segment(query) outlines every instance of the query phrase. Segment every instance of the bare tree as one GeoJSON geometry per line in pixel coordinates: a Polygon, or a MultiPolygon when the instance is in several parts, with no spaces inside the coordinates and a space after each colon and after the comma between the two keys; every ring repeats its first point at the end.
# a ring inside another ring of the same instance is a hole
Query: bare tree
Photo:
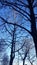
{"type": "MultiPolygon", "coordinates": [[[[0,63],[4,65],[5,64],[6,65],[5,61],[6,63],[9,58],[8,57],[7,59],[8,55],[6,55],[7,51],[7,49],[9,46],[9,45],[5,39],[1,38],[0,41],[0,63]]],[[[9,61],[8,62],[9,64],[9,61]]]]}
{"type": "Polygon", "coordinates": [[[7,54],[5,53],[3,57],[2,64],[3,65],[8,65],[9,63],[9,59],[7,54]]]}
{"type": "Polygon", "coordinates": [[[25,61],[29,52],[29,50],[30,50],[28,45],[27,44],[25,39],[25,42],[23,43],[25,43],[23,48],[22,49],[21,53],[19,50],[18,54],[20,55],[22,62],[23,60],[23,65],[25,64],[25,61]]]}
{"type": "MultiPolygon", "coordinates": [[[[9,6],[9,7],[12,7],[12,8],[24,16],[24,18],[27,18],[24,20],[29,21],[31,23],[31,31],[30,31],[19,25],[21,25],[15,24],[16,25],[26,30],[26,31],[28,31],[31,35],[33,38],[35,44],[35,49],[36,49],[36,56],[37,56],[37,29],[36,29],[36,18],[37,18],[37,16],[36,16],[37,15],[37,11],[36,14],[34,12],[35,7],[37,7],[37,4],[36,5],[37,1],[34,0],[27,0],[27,4],[24,3],[24,1],[21,0],[17,0],[18,1],[18,3],[17,2],[9,2],[9,1],[5,0],[2,1],[2,0],[0,0],[1,3],[2,3],[2,5],[9,6]],[[28,8],[29,9],[29,13],[23,9],[21,8],[22,6],[25,7],[27,9],[28,8]],[[24,14],[27,14],[27,15],[24,14]],[[21,5],[19,6],[19,5],[21,5]],[[27,15],[29,15],[27,16],[27,15]],[[21,7],[20,6],[21,6],[21,7]],[[29,13],[30,13],[30,14],[29,13]]],[[[5,23],[8,23],[6,20],[5,23]]],[[[9,23],[9,24],[12,24],[12,23],[9,23]]],[[[0,17],[2,19],[2,17],[0,17]]],[[[13,25],[14,25],[14,24],[13,25]]]]}
{"type": "Polygon", "coordinates": [[[15,57],[15,30],[16,30],[14,25],[13,37],[12,40],[11,52],[10,59],[10,64],[8,65],[13,65],[13,61],[15,57]],[[14,53],[13,54],[13,52],[14,52],[14,53]]]}
{"type": "MultiPolygon", "coordinates": [[[[9,0],[9,1],[8,0],[0,0],[0,6],[2,9],[3,7],[9,7],[10,9],[13,9],[21,14],[21,16],[23,16],[23,18],[26,22],[30,22],[31,25],[30,25],[31,30],[30,31],[28,29],[25,28],[25,25],[23,26],[20,23],[18,24],[18,23],[14,23],[5,19],[3,16],[0,15],[0,19],[3,21],[2,24],[0,25],[0,27],[4,25],[6,26],[5,24],[9,25],[10,26],[10,25],[13,25],[14,26],[14,25],[24,30],[26,30],[33,37],[34,43],[35,44],[35,49],[36,49],[36,56],[37,56],[37,28],[36,28],[36,22],[37,22],[37,12],[36,12],[36,15],[34,11],[36,6],[37,7],[37,4],[36,3],[37,3],[37,1],[34,0],[26,0],[25,2],[21,0],[16,0],[16,1],[14,1],[12,0],[12,1],[9,0]],[[29,9],[27,10],[27,9],[29,9]],[[24,7],[24,8],[23,8],[24,7]]],[[[13,48],[15,45],[14,45],[14,34],[13,34],[13,39],[12,39],[12,46],[11,47],[10,65],[12,65],[13,62],[13,59],[14,59],[15,55],[14,53],[15,53],[15,50],[13,51],[13,48]],[[12,54],[14,54],[14,57],[13,56],[12,54]],[[14,46],[13,46],[14,45],[14,46]]],[[[10,33],[10,31],[7,30],[7,28],[6,28],[6,31],[8,31],[9,33],[12,36],[12,34],[10,33]]],[[[16,51],[19,51],[24,45],[19,50],[16,51]]],[[[24,58],[24,61],[26,56],[24,58]]],[[[25,22],[24,22],[25,23],[25,22]]],[[[14,33],[14,32],[13,33],[14,33]]]]}

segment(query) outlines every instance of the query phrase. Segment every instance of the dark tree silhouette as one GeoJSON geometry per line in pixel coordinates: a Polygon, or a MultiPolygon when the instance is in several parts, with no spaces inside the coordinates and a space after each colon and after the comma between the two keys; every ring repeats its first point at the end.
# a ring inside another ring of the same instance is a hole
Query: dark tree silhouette
{"type": "Polygon", "coordinates": [[[15,51],[15,25],[14,25],[13,38],[12,38],[11,55],[10,55],[10,64],[9,65],[13,65],[13,61],[15,57],[15,52],[14,52],[15,51]],[[13,52],[14,52],[14,53],[13,52]]]}
{"type": "MultiPolygon", "coordinates": [[[[22,0],[16,0],[16,2],[10,2],[6,0],[3,0],[4,1],[0,0],[1,3],[2,3],[2,5],[9,6],[9,7],[12,7],[15,10],[24,16],[24,19],[26,17],[26,20],[30,21],[31,24],[31,32],[30,33],[32,37],[33,37],[34,43],[35,44],[35,49],[36,49],[36,56],[37,56],[37,29],[36,29],[36,18],[37,18],[37,16],[36,15],[37,15],[37,12],[35,16],[34,9],[35,7],[37,7],[37,4],[36,3],[37,3],[37,1],[35,2],[35,0],[27,0],[28,4],[25,4],[22,0]],[[22,8],[20,8],[20,6],[24,6],[25,8],[28,8],[30,12],[28,13],[28,12],[25,11],[25,10],[22,9],[22,8]],[[27,15],[24,14],[26,13],[27,15]],[[17,1],[18,1],[18,4],[17,1]],[[19,6],[19,5],[21,5],[19,6]],[[29,14],[29,13],[31,13],[29,14]],[[29,15],[27,16],[27,15],[29,15]],[[29,18],[29,17],[31,17],[29,18]],[[35,3],[34,2],[35,2],[35,3]],[[29,16],[29,17],[28,17],[29,16]]],[[[1,18],[1,17],[0,17],[1,18]]],[[[18,25],[17,25],[18,26],[18,25]]],[[[21,27],[21,26],[20,26],[21,27]]],[[[29,31],[28,32],[29,32],[29,31]]]]}
{"type": "MultiPolygon", "coordinates": [[[[30,31],[21,25],[20,24],[8,22],[8,21],[4,19],[6,18],[4,18],[0,16],[0,17],[3,21],[4,23],[1,25],[0,26],[4,25],[5,23],[18,26],[19,27],[26,30],[29,34],[32,34],[30,35],[34,38],[33,39],[35,45],[36,55],[37,57],[37,30],[36,26],[37,16],[36,17],[37,13],[36,11],[36,15],[34,11],[35,7],[37,7],[37,1],[34,0],[26,0],[25,3],[23,3],[25,2],[21,0],[17,0],[13,2],[13,0],[12,1],[4,0],[0,0],[0,3],[4,6],[1,6],[2,8],[6,6],[13,8],[14,10],[18,12],[22,15],[24,16],[25,21],[32,23],[31,24],[31,31],[30,31]],[[29,10],[29,14],[28,11],[25,10],[28,9],[29,10]],[[27,5],[26,2],[26,1],[27,1],[27,5]],[[23,7],[25,8],[22,8],[23,7]]],[[[12,59],[13,61],[12,56],[11,54],[11,58],[10,61],[11,59],[10,65],[12,65],[12,59]]],[[[13,40],[13,42],[14,42],[14,41],[13,40]]],[[[12,48],[12,50],[13,50],[13,49],[12,48]]],[[[12,54],[12,51],[11,52],[12,54]]]]}

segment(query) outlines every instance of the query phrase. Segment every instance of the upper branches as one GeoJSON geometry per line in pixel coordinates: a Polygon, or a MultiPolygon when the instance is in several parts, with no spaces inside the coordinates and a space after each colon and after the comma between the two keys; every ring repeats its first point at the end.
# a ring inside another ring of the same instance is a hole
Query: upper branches
{"type": "MultiPolygon", "coordinates": [[[[9,7],[12,7],[12,8],[21,14],[26,18],[25,20],[27,20],[30,21],[30,18],[29,17],[30,17],[30,14],[20,7],[20,8],[18,3],[8,2],[8,1],[3,1],[4,2],[0,1],[2,3],[2,5],[9,6],[9,7]],[[17,4],[18,4],[18,5],[17,4]],[[28,15],[28,16],[27,16],[28,15]]],[[[17,2],[21,2],[21,5],[24,4],[23,6],[26,7],[26,6],[24,6],[24,5],[26,5],[26,4],[20,1],[17,2]]],[[[27,5],[28,6],[28,5],[27,5]]]]}
{"type": "MultiPolygon", "coordinates": [[[[21,14],[24,16],[24,18],[26,21],[30,21],[31,22],[30,14],[26,11],[24,9],[21,8],[24,7],[29,9],[30,6],[24,3],[23,1],[20,0],[17,0],[17,2],[14,2],[14,3],[13,2],[9,2],[9,1],[2,1],[2,0],[0,0],[1,3],[2,3],[2,5],[9,6],[9,7],[12,7],[13,9],[21,14]],[[22,6],[22,7],[19,7],[22,6]]],[[[34,5],[32,5],[34,9],[35,7],[37,7],[37,2],[36,3],[34,3],[34,5]]],[[[33,2],[35,2],[33,1],[33,2]]],[[[29,0],[30,1],[30,0],[29,0]]],[[[32,1],[32,0],[31,0],[32,1]]]]}
{"type": "Polygon", "coordinates": [[[9,22],[2,17],[0,15],[0,17],[3,21],[3,22],[8,24],[15,25],[25,30],[30,34],[32,35],[32,33],[24,27],[16,23],[9,22]]]}

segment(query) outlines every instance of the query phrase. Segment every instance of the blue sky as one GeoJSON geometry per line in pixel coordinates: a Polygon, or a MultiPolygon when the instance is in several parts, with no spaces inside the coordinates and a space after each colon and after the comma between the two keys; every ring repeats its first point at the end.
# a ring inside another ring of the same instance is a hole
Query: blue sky
{"type": "MultiPolygon", "coordinates": [[[[23,16],[17,12],[15,11],[11,8],[7,7],[2,7],[4,8],[0,9],[0,16],[1,16],[7,20],[8,22],[12,22],[15,23],[15,22],[22,25],[24,27],[28,29],[29,30],[31,30],[30,25],[31,25],[29,21],[25,21],[23,16]],[[24,24],[21,24],[22,23],[24,24]]],[[[0,32],[1,36],[0,34],[0,39],[3,38],[8,41],[9,40],[10,42],[12,40],[12,38],[8,32],[6,32],[4,26],[3,26],[1,27],[0,28],[0,32]],[[3,31],[4,31],[4,32],[3,33],[3,31]],[[11,40],[10,40],[10,39],[11,39],[11,40]]],[[[23,40],[25,34],[26,37],[27,33],[29,36],[30,38],[30,36],[26,31],[22,30],[18,27],[16,33],[17,37],[20,37],[18,38],[15,39],[20,42],[23,40]],[[21,39],[20,35],[21,36],[23,37],[21,39]]],[[[13,27],[14,26],[8,25],[6,25],[9,31],[12,33],[13,27]],[[11,30],[10,31],[10,29],[11,29],[11,30]]],[[[36,14],[37,11],[35,7],[34,11],[36,14]]],[[[0,18],[0,25],[1,23],[2,22],[3,22],[0,18]]],[[[28,11],[30,10],[26,9],[27,12],[30,12],[28,11]]],[[[8,51],[8,50],[11,48],[8,48],[7,53],[8,51]]],[[[26,1],[26,0],[24,2],[28,3],[26,1]]],[[[9,50],[9,53],[8,54],[11,52],[9,50]]],[[[24,9],[23,6],[22,8],[24,9]]],[[[16,44],[17,44],[17,43],[16,42],[16,44]]],[[[17,47],[17,49],[18,49],[18,48],[17,47]]]]}

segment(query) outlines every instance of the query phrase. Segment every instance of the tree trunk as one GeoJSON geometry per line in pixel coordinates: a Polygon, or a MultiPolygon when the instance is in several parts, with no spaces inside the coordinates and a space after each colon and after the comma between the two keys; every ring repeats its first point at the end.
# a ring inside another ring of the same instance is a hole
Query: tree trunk
{"type": "Polygon", "coordinates": [[[33,38],[35,45],[36,55],[37,57],[37,36],[36,34],[34,38],[33,36],[33,38]]]}
{"type": "Polygon", "coordinates": [[[37,34],[36,25],[35,14],[34,16],[33,4],[32,5],[31,0],[28,0],[29,8],[30,12],[30,16],[31,22],[30,20],[31,24],[31,28],[32,36],[34,41],[36,53],[36,57],[37,55],[37,34]]]}
{"type": "Polygon", "coordinates": [[[23,65],[24,65],[25,61],[24,59],[23,61],[23,65]]]}
{"type": "Polygon", "coordinates": [[[13,65],[13,59],[14,59],[13,55],[12,51],[13,53],[13,48],[11,48],[11,50],[10,61],[9,65],[13,65]]]}
{"type": "Polygon", "coordinates": [[[13,65],[13,58],[11,56],[10,63],[9,65],[13,65]]]}
{"type": "Polygon", "coordinates": [[[9,65],[13,65],[13,61],[15,56],[15,52],[14,52],[15,51],[15,25],[14,24],[13,39],[12,39],[12,45],[11,45],[11,56],[10,56],[10,64],[9,65]],[[14,53],[13,52],[14,52],[14,53]]]}

